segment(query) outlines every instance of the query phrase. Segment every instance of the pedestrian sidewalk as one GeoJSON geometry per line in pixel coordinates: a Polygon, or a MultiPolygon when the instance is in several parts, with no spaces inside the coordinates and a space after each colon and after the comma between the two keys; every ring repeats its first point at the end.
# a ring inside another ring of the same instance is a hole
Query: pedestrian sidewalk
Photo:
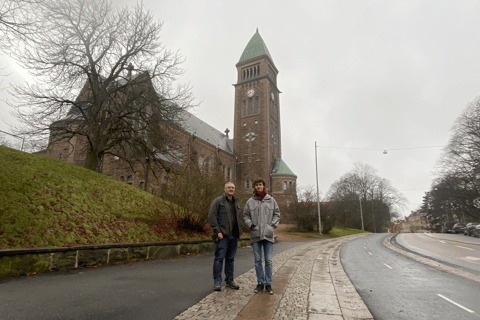
{"type": "Polygon", "coordinates": [[[274,296],[264,293],[255,294],[253,290],[256,285],[256,276],[253,268],[235,279],[240,288],[239,290],[224,289],[220,292],[213,292],[196,304],[177,316],[175,320],[192,319],[243,319],[247,320],[262,319],[290,319],[333,320],[374,319],[344,271],[340,262],[339,253],[342,245],[350,241],[366,236],[368,234],[359,234],[331,239],[316,241],[299,246],[273,256],[273,282],[274,296]]]}

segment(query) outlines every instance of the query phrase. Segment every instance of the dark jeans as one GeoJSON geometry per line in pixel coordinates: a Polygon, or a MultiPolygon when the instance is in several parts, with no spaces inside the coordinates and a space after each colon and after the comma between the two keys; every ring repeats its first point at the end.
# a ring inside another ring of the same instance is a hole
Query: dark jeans
{"type": "Polygon", "coordinates": [[[223,262],[225,259],[225,278],[233,278],[234,268],[234,259],[237,249],[238,241],[237,237],[232,236],[232,237],[223,238],[217,241],[216,244],[215,256],[213,268],[213,274],[214,282],[218,283],[222,283],[222,274],[223,262]]]}

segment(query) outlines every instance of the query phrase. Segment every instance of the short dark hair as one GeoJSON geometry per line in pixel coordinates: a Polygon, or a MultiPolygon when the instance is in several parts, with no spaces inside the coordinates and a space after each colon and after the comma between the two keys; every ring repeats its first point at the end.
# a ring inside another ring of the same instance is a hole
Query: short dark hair
{"type": "Polygon", "coordinates": [[[262,185],[266,187],[266,183],[265,180],[261,179],[256,179],[253,184],[253,186],[254,188],[256,184],[261,182],[262,183],[264,184],[262,185]]]}

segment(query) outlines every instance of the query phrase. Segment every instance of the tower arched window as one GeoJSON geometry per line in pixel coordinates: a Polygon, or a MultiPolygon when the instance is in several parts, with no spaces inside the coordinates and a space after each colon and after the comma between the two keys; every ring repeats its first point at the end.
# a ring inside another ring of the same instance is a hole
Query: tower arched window
{"type": "Polygon", "coordinates": [[[230,166],[227,170],[227,179],[230,180],[231,178],[231,171],[230,166]]]}
{"type": "Polygon", "coordinates": [[[243,100],[242,105],[242,115],[244,118],[247,114],[246,101],[247,100],[243,100]]]}
{"type": "Polygon", "coordinates": [[[250,98],[248,100],[248,115],[254,114],[253,113],[253,100],[254,99],[250,98]]]}
{"type": "Polygon", "coordinates": [[[202,170],[203,164],[203,160],[202,156],[199,156],[198,161],[198,166],[200,170],[202,170]]]}
{"type": "Polygon", "coordinates": [[[260,113],[260,107],[259,98],[258,95],[255,99],[255,112],[253,113],[258,114],[260,113]]]}
{"type": "Polygon", "coordinates": [[[292,182],[290,180],[289,185],[289,189],[292,189],[292,182]]]}
{"type": "Polygon", "coordinates": [[[287,190],[287,183],[285,180],[283,183],[283,190],[287,190]]]}

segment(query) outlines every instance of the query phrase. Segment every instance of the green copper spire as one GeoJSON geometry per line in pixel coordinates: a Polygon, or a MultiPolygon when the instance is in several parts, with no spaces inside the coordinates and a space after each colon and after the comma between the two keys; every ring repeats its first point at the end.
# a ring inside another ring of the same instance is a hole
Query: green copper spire
{"type": "Polygon", "coordinates": [[[251,39],[244,50],[239,61],[239,63],[265,54],[273,61],[273,60],[268,50],[268,49],[259,33],[257,28],[256,32],[251,39]]]}
{"type": "Polygon", "coordinates": [[[271,175],[285,175],[296,176],[293,172],[286,164],[281,158],[275,158],[275,160],[272,171],[271,175]]]}

